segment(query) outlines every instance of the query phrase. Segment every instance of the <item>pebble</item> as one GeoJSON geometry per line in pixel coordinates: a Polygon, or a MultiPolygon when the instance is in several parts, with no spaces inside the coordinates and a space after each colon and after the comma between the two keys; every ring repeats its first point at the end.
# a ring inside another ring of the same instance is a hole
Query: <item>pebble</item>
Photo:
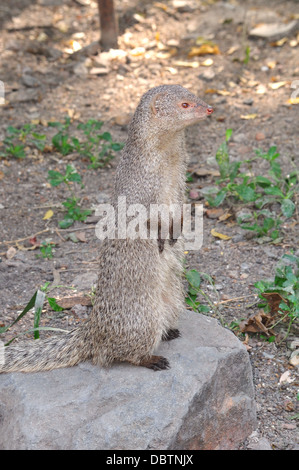
{"type": "Polygon", "coordinates": [[[192,189],[189,194],[189,198],[194,200],[199,199],[199,195],[198,191],[192,189]]]}
{"type": "Polygon", "coordinates": [[[262,132],[258,132],[255,137],[255,138],[257,141],[261,141],[265,139],[266,137],[264,133],[262,132]]]}
{"type": "Polygon", "coordinates": [[[254,102],[252,98],[248,98],[244,100],[243,103],[243,104],[251,106],[253,103],[254,102]]]}

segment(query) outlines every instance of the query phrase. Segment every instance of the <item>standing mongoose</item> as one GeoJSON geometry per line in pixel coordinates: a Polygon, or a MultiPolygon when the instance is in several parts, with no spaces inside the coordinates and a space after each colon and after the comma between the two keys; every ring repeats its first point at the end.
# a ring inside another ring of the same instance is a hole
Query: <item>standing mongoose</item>
{"type": "MultiPolygon", "coordinates": [[[[183,240],[162,240],[136,238],[114,239],[110,240],[106,238],[101,244],[98,269],[98,282],[93,309],[89,319],[79,327],[62,336],[49,338],[20,345],[12,345],[6,348],[4,365],[0,365],[0,372],[20,371],[28,372],[72,366],[90,358],[95,365],[107,366],[116,361],[123,361],[157,370],[169,368],[167,359],[152,354],[161,340],[168,340],[179,336],[177,325],[178,316],[183,309],[182,261],[183,255],[183,240]]],[[[178,204],[182,207],[184,198],[187,157],[185,146],[184,128],[199,122],[214,110],[186,89],[178,85],[161,85],[150,90],[142,96],[129,128],[128,137],[116,172],[114,198],[115,206],[118,196],[126,196],[126,204],[142,204],[148,209],[151,204],[178,204]]]]}

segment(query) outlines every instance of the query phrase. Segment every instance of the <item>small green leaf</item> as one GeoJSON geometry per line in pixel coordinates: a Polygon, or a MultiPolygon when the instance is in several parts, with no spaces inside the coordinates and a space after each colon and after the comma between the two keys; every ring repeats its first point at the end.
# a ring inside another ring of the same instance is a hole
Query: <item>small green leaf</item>
{"type": "Polygon", "coordinates": [[[289,199],[283,199],[283,201],[281,203],[281,209],[284,216],[288,218],[292,216],[294,214],[295,208],[295,204],[289,199]]]}
{"type": "Polygon", "coordinates": [[[264,189],[264,192],[269,195],[274,195],[282,197],[284,197],[284,195],[280,189],[276,186],[271,186],[273,187],[268,187],[264,189]]]}
{"type": "Polygon", "coordinates": [[[60,306],[58,305],[56,299],[54,298],[47,297],[47,299],[51,308],[55,311],[57,312],[65,310],[60,306]]]}

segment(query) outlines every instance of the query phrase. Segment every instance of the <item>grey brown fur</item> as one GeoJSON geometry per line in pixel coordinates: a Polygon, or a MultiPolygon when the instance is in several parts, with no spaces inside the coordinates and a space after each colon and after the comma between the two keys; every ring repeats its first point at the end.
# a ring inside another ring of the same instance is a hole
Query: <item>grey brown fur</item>
{"type": "MultiPolygon", "coordinates": [[[[152,354],[162,339],[171,339],[180,335],[176,328],[179,313],[183,310],[183,290],[181,277],[183,250],[183,242],[170,243],[166,241],[160,250],[157,240],[129,239],[106,240],[101,245],[97,287],[94,306],[90,318],[80,327],[63,336],[50,338],[20,345],[11,345],[5,349],[5,364],[0,366],[0,372],[19,371],[29,372],[71,366],[88,359],[101,366],[107,366],[116,361],[125,361],[157,370],[167,368],[169,362],[164,358],[152,354]]],[[[179,85],[163,85],[152,89],[143,95],[130,125],[128,137],[116,174],[114,200],[115,205],[118,196],[126,196],[127,204],[141,203],[148,208],[150,204],[183,204],[187,158],[184,134],[185,127],[198,122],[212,111],[204,102],[179,85]]]]}

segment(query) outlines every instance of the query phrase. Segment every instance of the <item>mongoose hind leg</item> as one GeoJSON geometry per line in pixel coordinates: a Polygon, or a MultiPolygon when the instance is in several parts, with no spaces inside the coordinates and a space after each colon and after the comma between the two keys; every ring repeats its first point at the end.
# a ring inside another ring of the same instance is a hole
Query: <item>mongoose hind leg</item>
{"type": "Polygon", "coordinates": [[[170,367],[168,360],[162,356],[157,356],[153,355],[148,358],[143,360],[139,363],[139,365],[153,370],[155,371],[169,369],[170,367]]]}
{"type": "Polygon", "coordinates": [[[179,330],[177,329],[169,329],[167,332],[162,335],[162,341],[169,341],[177,338],[181,336],[181,334],[179,330]]]}

